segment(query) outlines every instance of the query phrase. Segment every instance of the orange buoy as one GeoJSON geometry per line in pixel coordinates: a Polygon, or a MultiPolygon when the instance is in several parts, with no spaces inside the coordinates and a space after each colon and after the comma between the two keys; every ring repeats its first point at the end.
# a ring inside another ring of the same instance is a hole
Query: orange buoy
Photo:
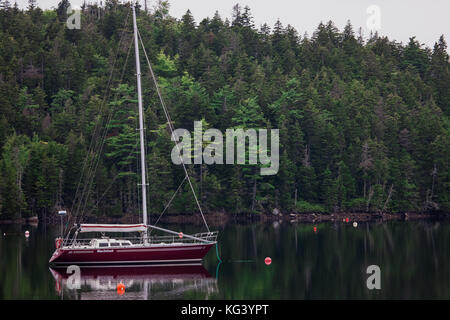
{"type": "Polygon", "coordinates": [[[273,260],[269,257],[266,257],[265,259],[265,263],[266,265],[270,265],[272,261],[273,260]]]}
{"type": "Polygon", "coordinates": [[[125,293],[125,286],[124,284],[120,282],[117,286],[117,294],[122,295],[125,293]]]}

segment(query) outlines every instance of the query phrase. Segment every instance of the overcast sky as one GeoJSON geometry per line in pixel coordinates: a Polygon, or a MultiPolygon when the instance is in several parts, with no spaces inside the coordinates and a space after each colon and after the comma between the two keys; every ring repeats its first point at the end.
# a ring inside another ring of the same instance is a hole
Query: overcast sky
{"type": "MultiPolygon", "coordinates": [[[[379,28],[379,34],[387,35],[390,39],[407,43],[410,36],[416,36],[417,40],[432,48],[442,33],[449,44],[450,36],[450,0],[312,0],[305,1],[299,0],[278,0],[274,1],[262,0],[169,0],[170,6],[170,15],[180,18],[189,8],[198,24],[204,17],[212,17],[217,9],[223,19],[227,18],[231,20],[233,4],[239,3],[242,7],[249,5],[257,27],[266,22],[272,28],[278,17],[284,26],[291,24],[302,36],[306,31],[310,36],[317,27],[320,21],[326,22],[331,19],[341,31],[349,19],[353,24],[355,32],[362,26],[364,36],[368,36],[371,28],[379,28]],[[379,7],[379,15],[375,9],[379,7]]],[[[44,8],[56,7],[60,0],[37,0],[39,7],[44,8]]],[[[83,0],[69,0],[73,7],[78,7],[82,4],[83,0]]],[[[16,0],[20,7],[26,7],[28,0],[16,0]]],[[[150,9],[156,4],[158,0],[147,0],[147,4],[150,9]]],[[[144,5],[144,0],[140,0],[141,4],[144,5]]],[[[98,1],[90,1],[94,3],[98,1]]]]}

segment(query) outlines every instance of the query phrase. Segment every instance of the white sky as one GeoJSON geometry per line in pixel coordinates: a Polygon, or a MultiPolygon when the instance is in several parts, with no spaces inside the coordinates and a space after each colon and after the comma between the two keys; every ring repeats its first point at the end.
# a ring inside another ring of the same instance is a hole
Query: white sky
{"type": "MultiPolygon", "coordinates": [[[[285,27],[289,23],[294,26],[302,37],[306,31],[311,36],[320,21],[326,22],[331,19],[341,31],[348,20],[351,20],[355,34],[361,26],[365,37],[371,32],[366,23],[372,14],[367,12],[368,6],[375,5],[380,8],[380,34],[387,35],[390,39],[407,43],[410,36],[416,36],[417,40],[431,48],[438,39],[440,35],[444,34],[446,41],[450,46],[450,0],[310,0],[306,1],[297,0],[170,0],[170,15],[180,18],[189,8],[198,24],[204,17],[212,17],[217,9],[223,20],[227,17],[230,21],[234,4],[238,3],[243,7],[247,4],[250,8],[257,28],[265,22],[272,28],[278,17],[285,27]]],[[[60,0],[37,0],[38,6],[44,8],[56,7],[60,0]]],[[[82,4],[83,0],[69,0],[73,7],[78,7],[82,4]]],[[[26,7],[28,0],[16,0],[20,7],[26,7]]],[[[150,9],[156,4],[158,0],[147,0],[147,4],[150,9]]],[[[145,0],[139,0],[143,7],[145,0]]],[[[98,1],[91,0],[92,4],[98,1]]]]}

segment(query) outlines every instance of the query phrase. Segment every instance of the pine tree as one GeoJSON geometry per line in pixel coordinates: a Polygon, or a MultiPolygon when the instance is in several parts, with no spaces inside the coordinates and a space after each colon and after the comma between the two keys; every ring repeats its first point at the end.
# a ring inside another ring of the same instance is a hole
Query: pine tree
{"type": "Polygon", "coordinates": [[[36,5],[37,1],[35,0],[28,0],[28,9],[29,11],[33,11],[36,7],[36,5]]]}
{"type": "Polygon", "coordinates": [[[447,52],[447,45],[443,35],[441,35],[438,42],[435,43],[433,51],[431,57],[430,65],[429,76],[433,84],[435,95],[436,102],[444,112],[448,115],[450,114],[450,85],[449,56],[447,52]]]}
{"type": "MultiPolygon", "coordinates": [[[[406,45],[376,33],[364,40],[362,30],[354,31],[350,20],[340,32],[332,22],[320,23],[312,36],[300,36],[295,28],[278,20],[272,30],[265,23],[256,31],[250,7],[233,6],[233,20],[221,19],[219,12],[197,23],[189,10],[180,20],[169,15],[169,1],[158,1],[151,12],[136,11],[141,34],[175,128],[192,129],[194,121],[205,120],[211,128],[280,129],[280,167],[276,176],[260,176],[261,165],[195,165],[188,168],[205,210],[231,212],[270,212],[274,207],[290,210],[297,198],[297,212],[328,212],[339,210],[382,212],[421,211],[446,211],[450,208],[449,141],[449,57],[445,40],[442,35],[430,49],[413,36],[406,45]]],[[[27,10],[20,10],[16,3],[1,0],[0,20],[0,203],[2,218],[50,214],[59,206],[70,206],[74,200],[79,177],[83,175],[82,165],[86,156],[98,160],[86,206],[89,214],[121,215],[138,211],[136,132],[135,89],[125,85],[135,83],[134,61],[127,53],[132,39],[123,24],[129,12],[129,5],[107,0],[104,7],[84,3],[83,8],[83,33],[66,29],[68,0],[61,1],[56,9],[42,11],[35,0],[29,0],[27,10]],[[102,152],[87,152],[98,143],[99,127],[107,134],[102,152]]],[[[172,164],[169,152],[173,147],[158,95],[144,67],[143,74],[146,136],[152,196],[151,212],[159,213],[185,176],[181,168],[172,164]]],[[[173,213],[190,213],[196,210],[190,188],[185,184],[169,211],[173,213]]]]}
{"type": "Polygon", "coordinates": [[[242,9],[240,5],[238,4],[237,4],[233,6],[232,19],[232,26],[235,27],[241,27],[243,26],[243,22],[242,9]]]}

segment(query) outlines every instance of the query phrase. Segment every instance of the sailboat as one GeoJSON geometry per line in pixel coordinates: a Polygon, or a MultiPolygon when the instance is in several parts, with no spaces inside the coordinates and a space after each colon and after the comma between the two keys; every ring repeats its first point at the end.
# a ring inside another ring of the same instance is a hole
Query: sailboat
{"type": "MultiPolygon", "coordinates": [[[[142,207],[142,224],[75,224],[65,237],[56,239],[56,249],[48,262],[54,266],[77,265],[84,266],[89,265],[148,264],[184,265],[201,264],[202,260],[212,246],[216,244],[218,232],[211,232],[205,220],[190,180],[187,170],[182,162],[187,181],[188,181],[208,231],[191,235],[147,224],[147,202],[146,185],[144,129],[141,82],[141,74],[139,56],[138,33],[135,8],[132,4],[133,19],[134,41],[136,61],[137,91],[138,97],[141,175],[142,207]],[[100,233],[102,237],[94,238],[78,238],[78,235],[84,233],[100,233]],[[116,233],[138,233],[140,236],[121,238],[115,237],[116,233]],[[149,229],[161,231],[168,234],[164,236],[149,236],[149,229]],[[112,233],[114,237],[105,236],[112,233]]],[[[162,98],[157,86],[158,93],[163,104],[162,98]]],[[[156,78],[153,76],[156,85],[156,78]]],[[[149,63],[150,70],[153,74],[149,63]]]]}

